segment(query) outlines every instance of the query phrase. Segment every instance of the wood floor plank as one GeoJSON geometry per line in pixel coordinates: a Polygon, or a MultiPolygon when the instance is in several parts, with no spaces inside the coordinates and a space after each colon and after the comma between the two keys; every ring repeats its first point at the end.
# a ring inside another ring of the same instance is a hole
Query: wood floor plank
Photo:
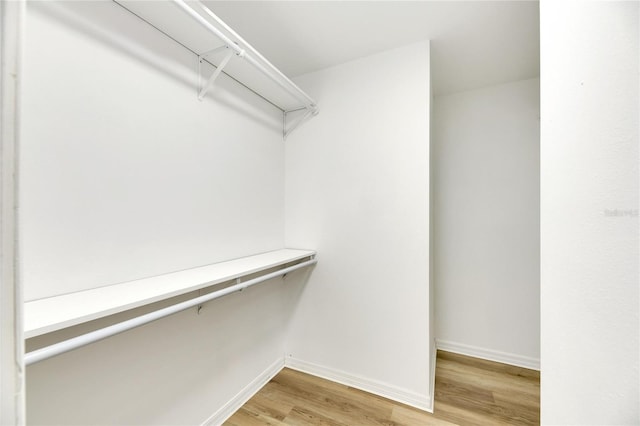
{"type": "Polygon", "coordinates": [[[495,401],[501,403],[509,403],[518,404],[527,409],[535,410],[539,412],[540,408],[540,401],[539,394],[524,393],[514,392],[493,391],[492,393],[495,401]]]}
{"type": "Polygon", "coordinates": [[[281,421],[285,419],[289,412],[293,409],[293,405],[286,404],[286,405],[281,404],[277,401],[271,400],[257,395],[246,403],[244,407],[249,411],[272,419],[281,421]]]}
{"type": "Polygon", "coordinates": [[[507,426],[510,424],[485,413],[481,413],[447,403],[439,401],[435,401],[434,414],[439,418],[447,420],[460,426],[507,426]]]}
{"type": "Polygon", "coordinates": [[[371,404],[371,394],[353,389],[333,382],[297,372],[293,373],[283,370],[284,374],[276,376],[272,382],[282,385],[282,390],[298,397],[304,397],[304,405],[312,404],[315,412],[325,415],[331,414],[336,418],[348,424],[358,421],[363,425],[382,425],[390,417],[393,404],[388,400],[384,400],[375,404],[371,404]],[[363,400],[363,396],[368,399],[363,400]]]}
{"type": "Polygon", "coordinates": [[[455,426],[456,424],[439,418],[429,413],[410,407],[404,406],[399,404],[393,407],[392,414],[390,420],[396,424],[406,426],[413,426],[417,425],[424,426],[455,426]]]}
{"type": "Polygon", "coordinates": [[[505,374],[531,378],[535,379],[539,381],[540,377],[540,372],[535,370],[528,369],[521,367],[471,357],[444,351],[438,351],[438,360],[449,360],[461,365],[467,365],[480,368],[487,371],[492,371],[505,374]]]}
{"type": "MultiPolygon", "coordinates": [[[[300,421],[309,412],[321,419],[326,418],[332,419],[341,424],[351,425],[355,418],[360,418],[362,424],[372,424],[367,420],[372,413],[360,411],[354,403],[330,393],[326,393],[321,391],[317,393],[311,393],[296,386],[289,386],[282,383],[274,382],[275,387],[270,390],[272,398],[275,392],[291,402],[295,402],[296,404],[293,410],[297,412],[295,417],[300,421]]],[[[324,424],[324,419],[320,423],[324,424]]]]}
{"type": "Polygon", "coordinates": [[[495,402],[493,392],[478,386],[466,383],[462,383],[458,381],[447,380],[446,378],[438,377],[436,379],[436,386],[435,393],[437,398],[440,394],[443,397],[442,400],[451,397],[461,401],[468,401],[477,404],[491,404],[495,402]]]}
{"type": "Polygon", "coordinates": [[[536,425],[540,423],[540,387],[539,372],[516,367],[439,351],[436,366],[435,408],[433,414],[341,384],[293,370],[285,368],[224,424],[228,426],[283,426],[424,426],[485,425],[489,426],[516,425],[536,425]]]}
{"type": "Polygon", "coordinates": [[[295,371],[290,369],[284,369],[279,377],[290,381],[287,383],[295,383],[304,384],[306,388],[315,392],[322,392],[330,394],[337,398],[346,400],[360,410],[373,411],[372,415],[384,416],[388,416],[394,404],[387,399],[335,382],[295,371]],[[378,404],[371,404],[371,398],[378,398],[378,404]]]}
{"type": "Polygon", "coordinates": [[[225,424],[229,426],[283,426],[286,424],[278,420],[270,418],[261,414],[255,413],[251,411],[243,406],[243,407],[234,414],[225,424]]]}
{"type": "Polygon", "coordinates": [[[327,417],[307,408],[299,407],[294,407],[285,420],[285,424],[296,426],[350,426],[349,424],[340,422],[333,418],[327,417]]]}
{"type": "Polygon", "coordinates": [[[529,378],[502,374],[498,372],[484,370],[478,367],[464,366],[448,360],[438,360],[436,372],[436,381],[453,381],[461,383],[467,383],[472,386],[480,387],[492,391],[515,391],[533,395],[539,394],[539,381],[529,378]]]}

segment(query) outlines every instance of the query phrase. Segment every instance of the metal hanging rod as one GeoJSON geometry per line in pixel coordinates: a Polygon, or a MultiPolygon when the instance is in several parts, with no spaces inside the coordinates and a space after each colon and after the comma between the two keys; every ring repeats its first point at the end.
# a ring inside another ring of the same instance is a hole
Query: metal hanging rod
{"type": "Polygon", "coordinates": [[[309,260],[286,268],[275,271],[247,281],[239,283],[223,289],[149,313],[66,340],[57,343],[25,354],[24,359],[25,365],[30,365],[104,339],[129,330],[199,305],[235,292],[241,291],[254,285],[299,269],[316,264],[318,260],[314,257],[309,260]]]}
{"type": "Polygon", "coordinates": [[[215,22],[215,25],[196,11],[184,0],[172,0],[178,6],[186,13],[221,40],[227,48],[231,49],[238,57],[243,58],[254,67],[270,79],[302,104],[313,115],[318,114],[318,107],[313,99],[309,96],[272,64],[258,52],[248,43],[205,6],[197,1],[189,3],[198,4],[201,9],[215,22]],[[228,37],[223,31],[216,27],[216,25],[220,27],[227,33],[231,35],[235,40],[228,37]]]}

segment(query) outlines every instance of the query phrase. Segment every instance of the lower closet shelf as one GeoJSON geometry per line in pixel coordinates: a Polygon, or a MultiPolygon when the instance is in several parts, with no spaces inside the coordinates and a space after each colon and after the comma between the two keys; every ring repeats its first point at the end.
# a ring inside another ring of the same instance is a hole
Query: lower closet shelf
{"type": "Polygon", "coordinates": [[[315,250],[282,249],[274,251],[205,266],[108,286],[27,302],[24,306],[24,338],[30,338],[104,317],[214,285],[226,282],[290,263],[315,257],[315,250]]]}

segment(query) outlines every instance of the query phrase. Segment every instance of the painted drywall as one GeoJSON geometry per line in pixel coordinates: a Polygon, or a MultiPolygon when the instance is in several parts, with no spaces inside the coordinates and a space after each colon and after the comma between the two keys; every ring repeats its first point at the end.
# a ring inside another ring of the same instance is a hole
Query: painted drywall
{"type": "Polygon", "coordinates": [[[436,336],[440,348],[539,369],[540,304],[539,264],[539,79],[529,79],[434,98],[433,145],[434,264],[436,303],[436,336]]]}
{"type": "MultiPolygon", "coordinates": [[[[113,2],[29,2],[27,11],[20,181],[21,274],[28,300],[220,261],[283,247],[284,150],[281,134],[281,112],[223,76],[209,98],[203,102],[197,101],[196,57],[113,2]]],[[[190,310],[27,368],[27,416],[29,425],[74,424],[173,425],[201,424],[260,375],[283,364],[283,329],[287,319],[282,281],[278,279],[205,305],[200,315],[190,310]]]]}
{"type": "MultiPolygon", "coordinates": [[[[434,161],[433,148],[434,122],[434,104],[433,77],[430,72],[430,84],[429,125],[429,168],[430,172],[429,181],[429,277],[429,352],[431,355],[431,375],[430,393],[433,401],[435,397],[435,376],[437,355],[436,334],[436,317],[435,294],[434,252],[434,235],[435,231],[434,214],[434,184],[433,173],[434,161]]],[[[430,64],[432,64],[434,56],[430,48],[430,64]]]]}
{"type": "Polygon", "coordinates": [[[287,364],[367,389],[425,408],[430,407],[429,262],[429,44],[421,42],[299,77],[295,81],[317,97],[321,110],[319,115],[286,140],[285,244],[318,249],[319,262],[310,280],[299,293],[287,345],[287,364]]]}
{"type": "Polygon", "coordinates": [[[197,101],[196,56],[114,3],[30,5],[25,63],[24,112],[20,158],[21,180],[21,259],[26,301],[203,265],[281,248],[283,243],[283,149],[281,141],[281,112],[223,77],[205,102],[197,101]]]}
{"type": "Polygon", "coordinates": [[[639,4],[635,2],[582,2],[542,1],[541,6],[541,263],[541,357],[542,361],[541,394],[542,424],[599,424],[636,425],[640,423],[639,331],[639,229],[638,225],[639,103],[639,4]]]}

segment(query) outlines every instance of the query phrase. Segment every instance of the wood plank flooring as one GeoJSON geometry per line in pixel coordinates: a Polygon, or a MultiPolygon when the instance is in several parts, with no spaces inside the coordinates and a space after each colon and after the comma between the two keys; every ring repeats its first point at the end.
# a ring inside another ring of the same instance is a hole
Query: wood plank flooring
{"type": "Polygon", "coordinates": [[[539,425],[539,402],[540,372],[441,351],[439,350],[436,365],[435,410],[432,414],[350,387],[285,368],[227,421],[226,426],[294,425],[299,426],[362,426],[373,425],[382,426],[509,425],[539,425]]]}

